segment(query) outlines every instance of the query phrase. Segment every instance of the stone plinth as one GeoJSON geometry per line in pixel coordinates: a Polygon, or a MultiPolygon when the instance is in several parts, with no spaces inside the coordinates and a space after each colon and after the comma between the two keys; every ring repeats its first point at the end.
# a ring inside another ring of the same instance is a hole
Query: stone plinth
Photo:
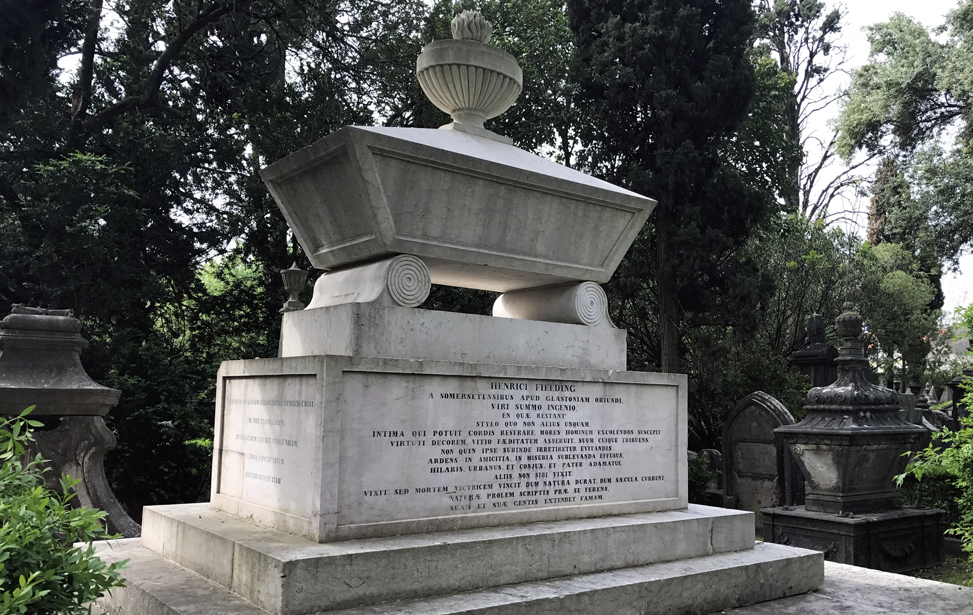
{"type": "Polygon", "coordinates": [[[585,368],[622,371],[626,369],[626,331],[607,326],[593,327],[560,323],[528,321],[380,305],[373,303],[350,303],[322,308],[290,312],[283,315],[281,356],[334,355],[516,365],[556,365],[567,368],[585,368]]]}
{"type": "Polygon", "coordinates": [[[688,510],[520,525],[321,544],[257,526],[198,504],[146,508],[146,539],[101,544],[99,555],[109,561],[129,558],[128,585],[98,603],[111,614],[168,615],[199,612],[241,615],[309,615],[313,613],[473,613],[494,614],[554,612],[569,615],[633,612],[662,614],[699,612],[742,605],[810,591],[823,582],[823,559],[820,553],[771,544],[753,545],[753,514],[691,505],[688,510]]]}
{"type": "Polygon", "coordinates": [[[398,360],[330,355],[224,362],[218,377],[212,507],[317,542],[676,509],[687,506],[686,423],[686,377],[679,375],[473,363],[398,360]]]}
{"type": "Polygon", "coordinates": [[[80,361],[80,354],[89,344],[81,335],[81,322],[72,316],[70,310],[51,310],[14,305],[13,312],[0,322],[0,415],[18,415],[28,406],[35,406],[34,416],[66,416],[70,415],[103,416],[118,402],[121,392],[95,383],[86,373],[80,361]]]}
{"type": "Polygon", "coordinates": [[[827,560],[891,572],[905,572],[941,564],[944,560],[945,512],[935,509],[904,508],[878,513],[844,516],[808,511],[803,506],[762,509],[764,523],[764,539],[772,542],[821,551],[827,560]]]}

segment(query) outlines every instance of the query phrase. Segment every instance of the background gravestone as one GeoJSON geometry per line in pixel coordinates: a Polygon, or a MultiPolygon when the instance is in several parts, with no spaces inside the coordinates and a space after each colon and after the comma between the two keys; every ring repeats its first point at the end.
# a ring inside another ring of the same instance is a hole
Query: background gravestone
{"type": "Polygon", "coordinates": [[[789,359],[792,365],[810,378],[812,387],[826,386],[834,381],[837,375],[837,368],[834,360],[838,354],[837,349],[827,343],[825,331],[825,322],[822,316],[813,313],[806,323],[806,342],[801,348],[790,354],[789,359]]]}
{"type": "Polygon", "coordinates": [[[724,466],[724,507],[752,511],[758,514],[762,508],[799,503],[803,493],[803,477],[795,466],[791,454],[774,433],[774,429],[782,425],[794,424],[795,420],[783,404],[769,394],[759,391],[744,398],[732,411],[725,422],[722,441],[724,466]]]}

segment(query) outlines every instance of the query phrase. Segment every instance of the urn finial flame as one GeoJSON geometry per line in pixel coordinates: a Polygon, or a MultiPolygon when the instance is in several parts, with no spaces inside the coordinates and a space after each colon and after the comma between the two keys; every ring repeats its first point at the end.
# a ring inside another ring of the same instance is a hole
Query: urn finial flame
{"type": "Polygon", "coordinates": [[[486,44],[490,41],[492,34],[492,25],[482,14],[477,11],[464,10],[459,14],[455,16],[451,23],[451,30],[453,39],[460,40],[474,40],[486,44]]]}

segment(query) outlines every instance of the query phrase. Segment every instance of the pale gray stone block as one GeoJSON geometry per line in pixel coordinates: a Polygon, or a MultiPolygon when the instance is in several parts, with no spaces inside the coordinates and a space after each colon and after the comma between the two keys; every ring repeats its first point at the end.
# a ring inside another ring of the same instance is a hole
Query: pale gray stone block
{"type": "Polygon", "coordinates": [[[239,594],[272,614],[289,615],[375,603],[470,591],[498,585],[505,585],[752,549],[754,542],[752,513],[692,505],[688,510],[480,529],[322,544],[309,542],[211,510],[206,504],[147,507],[144,512],[143,546],[239,594]]]}
{"type": "Polygon", "coordinates": [[[825,581],[816,591],[726,611],[719,611],[719,615],[829,615],[969,615],[973,610],[973,588],[921,579],[833,562],[824,561],[825,581]]]}
{"type": "MultiPolygon", "coordinates": [[[[754,549],[623,569],[499,587],[408,602],[394,602],[336,611],[323,609],[302,612],[307,615],[329,612],[336,615],[397,614],[449,615],[456,614],[498,615],[541,614],[577,615],[678,614],[703,612],[766,601],[815,589],[823,580],[822,554],[768,543],[759,545],[754,549]]],[[[132,539],[99,544],[99,554],[109,562],[129,558],[128,587],[117,589],[97,603],[111,615],[261,615],[267,612],[254,606],[236,594],[159,556],[132,539]]],[[[507,566],[520,566],[516,558],[509,558],[507,566]]],[[[315,582],[327,580],[319,576],[315,582]]]]}
{"type": "Polygon", "coordinates": [[[332,269],[396,254],[410,254],[420,257],[428,266],[433,283],[503,292],[575,281],[607,282],[657,202],[507,144],[454,130],[370,127],[346,127],[263,169],[261,175],[315,268],[332,269]]]}
{"type": "Polygon", "coordinates": [[[283,315],[281,356],[336,355],[521,365],[532,365],[619,370],[626,370],[626,331],[610,327],[590,327],[581,325],[530,321],[362,303],[347,304],[289,312],[283,315]]]}
{"type": "Polygon", "coordinates": [[[686,379],[684,375],[355,357],[317,356],[225,362],[218,376],[212,507],[282,531],[320,542],[568,519],[684,509],[688,502],[686,453],[686,379]],[[537,402],[519,401],[528,394],[537,402]]]}

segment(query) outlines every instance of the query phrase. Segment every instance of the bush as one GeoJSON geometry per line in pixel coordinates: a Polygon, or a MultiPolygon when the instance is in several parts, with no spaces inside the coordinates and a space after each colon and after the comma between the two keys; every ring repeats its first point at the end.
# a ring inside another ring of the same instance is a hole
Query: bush
{"type": "MultiPolygon", "coordinates": [[[[939,496],[947,490],[934,487],[945,483],[950,491],[955,494],[955,508],[951,507],[955,512],[952,524],[947,533],[960,537],[963,550],[968,553],[973,562],[973,417],[961,418],[961,428],[957,431],[943,429],[939,436],[944,447],[929,446],[915,455],[907,467],[905,473],[897,477],[897,483],[901,487],[913,478],[921,485],[925,480],[939,496]]],[[[964,384],[965,394],[962,403],[968,407],[973,406],[973,387],[964,384]]],[[[966,584],[973,586],[973,577],[966,584]]]]}
{"type": "Polygon", "coordinates": [[[39,456],[25,466],[21,460],[32,437],[31,428],[42,424],[25,418],[32,408],[28,408],[17,418],[0,419],[0,521],[0,615],[29,613],[33,615],[80,615],[89,613],[86,604],[94,601],[111,588],[125,585],[119,573],[125,562],[107,565],[95,555],[92,541],[110,538],[100,521],[106,516],[104,512],[85,508],[72,508],[70,502],[76,494],[71,491],[80,481],[64,476],[60,478],[62,493],[56,493],[49,489],[43,476],[43,461],[39,456]],[[76,542],[88,544],[74,547],[76,542]]]}

